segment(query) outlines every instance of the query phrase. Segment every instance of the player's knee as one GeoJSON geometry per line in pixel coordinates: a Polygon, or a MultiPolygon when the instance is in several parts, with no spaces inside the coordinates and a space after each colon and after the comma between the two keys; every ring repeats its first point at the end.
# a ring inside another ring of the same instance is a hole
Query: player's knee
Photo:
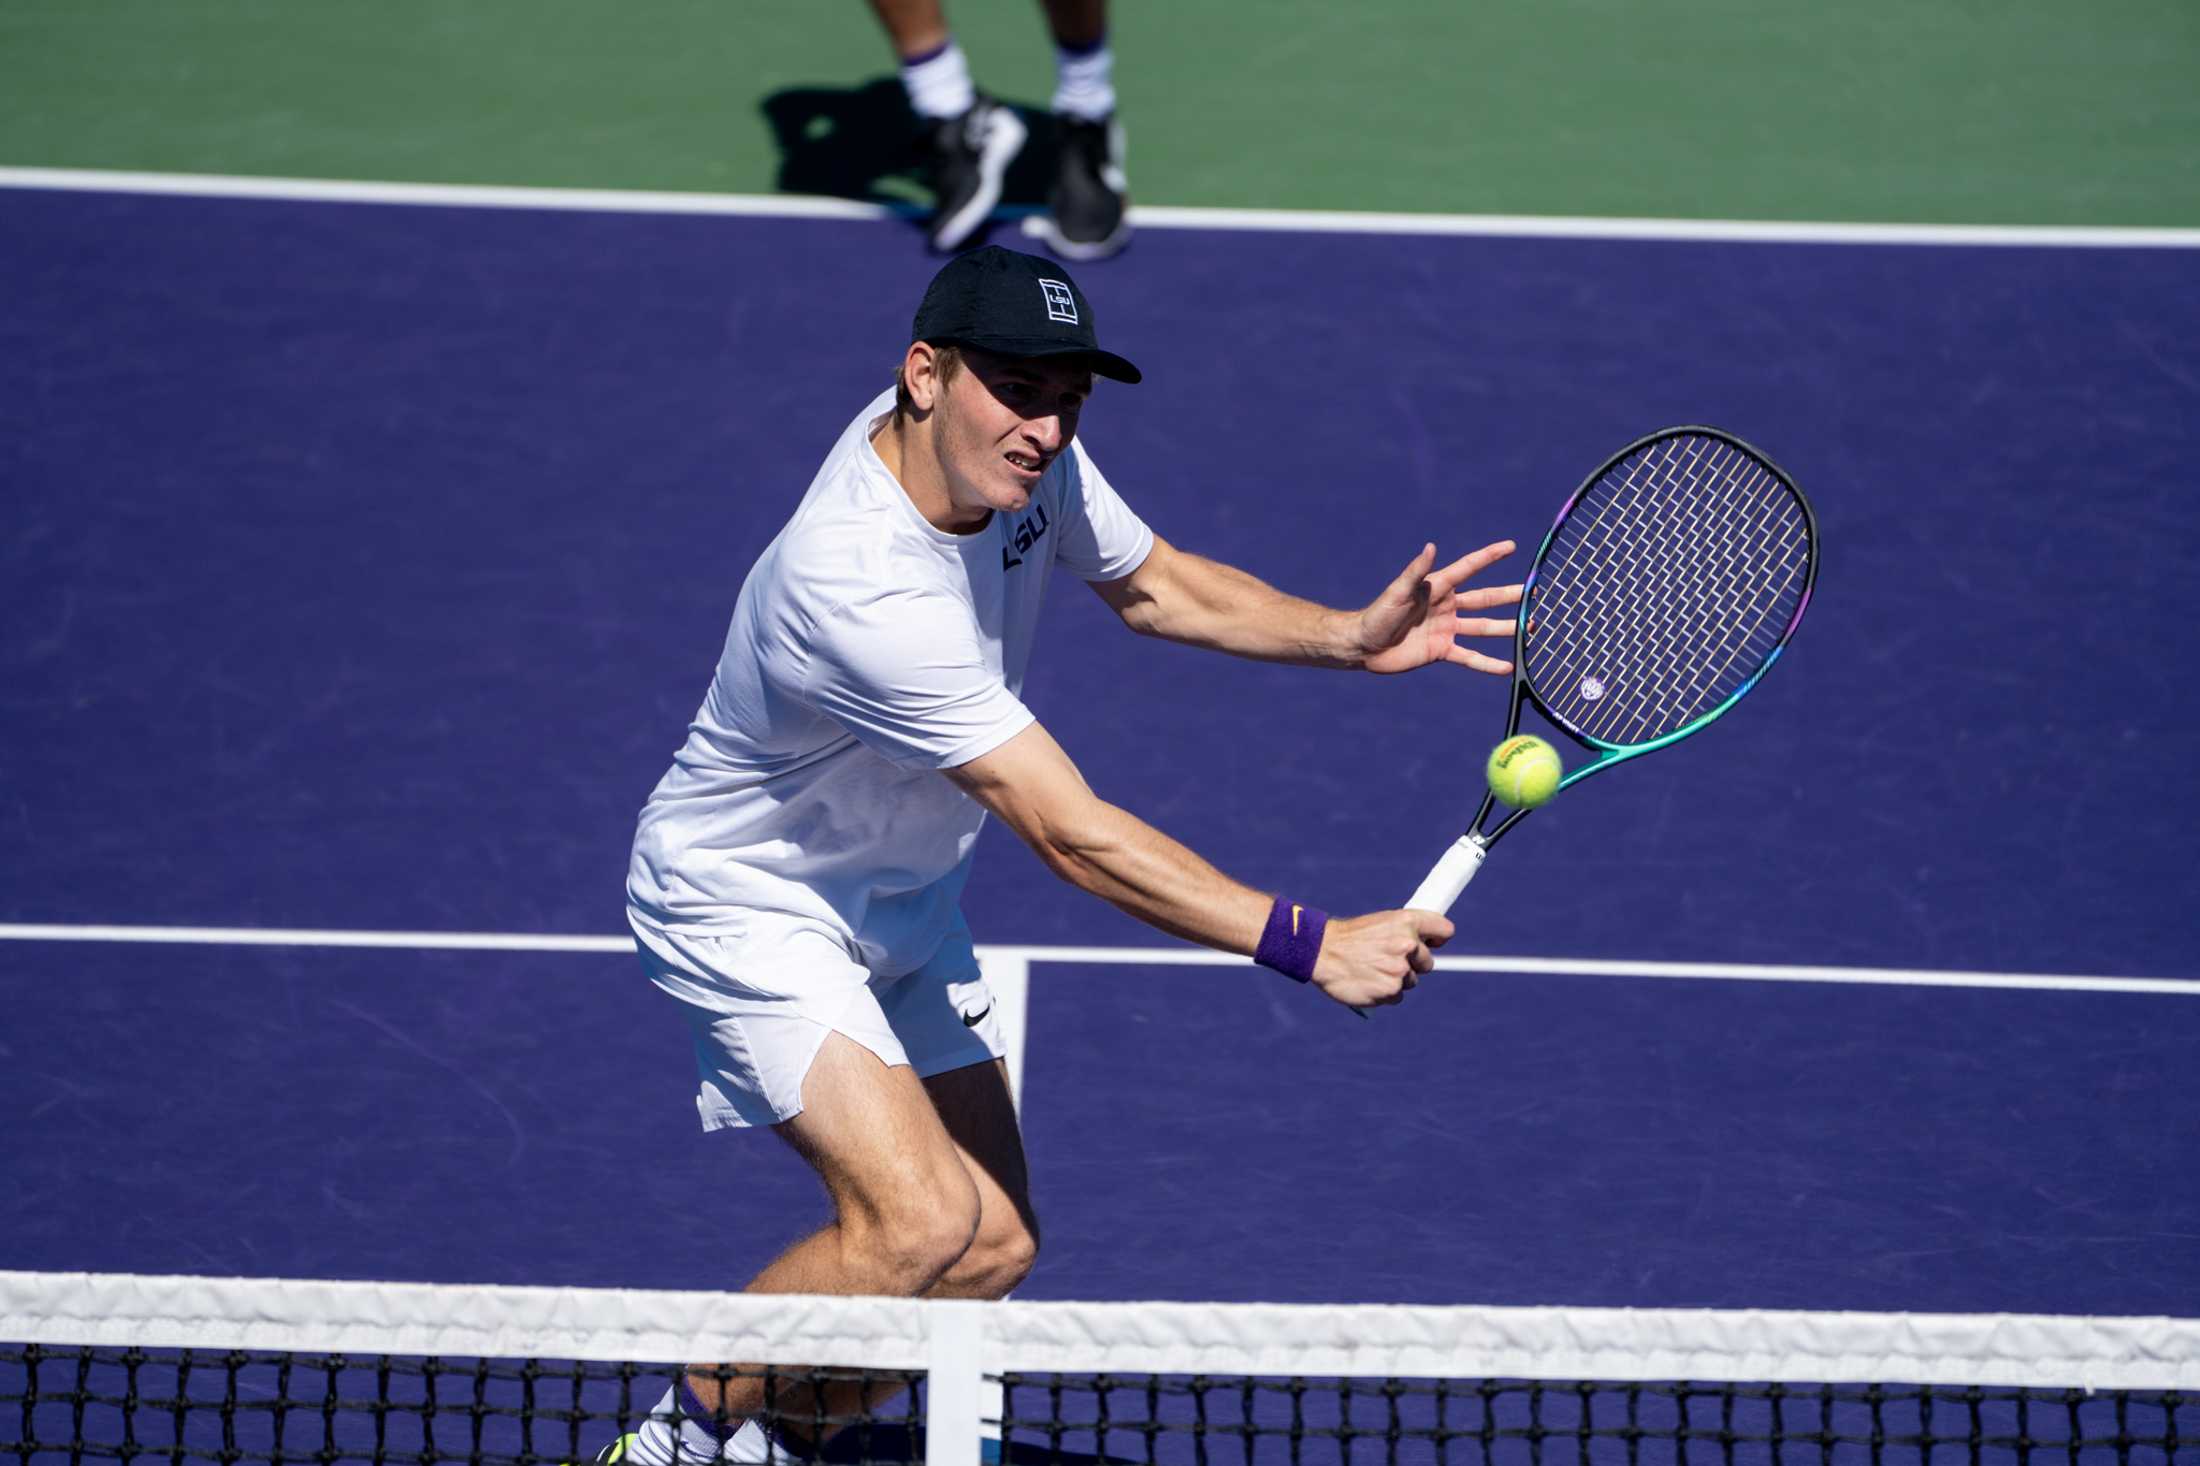
{"type": "Polygon", "coordinates": [[[980,1297],[1006,1297],[1029,1275],[1035,1264],[1040,1246],[1034,1223],[1012,1211],[1002,1220],[989,1214],[982,1220],[978,1235],[956,1270],[961,1291],[980,1297]]]}
{"type": "Polygon", "coordinates": [[[898,1249],[897,1271],[911,1293],[924,1291],[961,1262],[970,1250],[977,1233],[976,1205],[965,1207],[942,1199],[941,1206],[921,1223],[906,1230],[902,1247],[898,1249]]]}
{"type": "Polygon", "coordinates": [[[1034,1269],[1040,1250],[1040,1239],[1035,1222],[1025,1219],[1017,1228],[1009,1250],[1009,1265],[1013,1273],[1013,1282],[1020,1284],[1034,1269]]]}
{"type": "Polygon", "coordinates": [[[1034,1268],[1039,1252],[1039,1240],[1035,1227],[1027,1226],[1020,1217],[1014,1226],[992,1239],[989,1249],[988,1269],[997,1288],[997,1296],[1005,1296],[1024,1281],[1034,1268]]]}
{"type": "Polygon", "coordinates": [[[881,1291],[910,1297],[925,1290],[961,1263],[972,1247],[979,1231],[979,1208],[976,1193],[966,1182],[960,1187],[950,1185],[934,1188],[882,1218],[867,1242],[881,1291]]]}

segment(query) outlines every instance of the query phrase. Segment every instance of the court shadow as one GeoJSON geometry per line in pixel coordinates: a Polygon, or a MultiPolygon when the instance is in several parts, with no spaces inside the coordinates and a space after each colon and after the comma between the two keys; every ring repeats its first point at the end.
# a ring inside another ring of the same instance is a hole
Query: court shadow
{"type": "MultiPolygon", "coordinates": [[[[854,88],[804,87],[783,89],[768,96],[760,106],[780,154],[775,183],[781,192],[887,204],[919,227],[930,210],[931,193],[925,170],[924,132],[897,77],[886,75],[854,88]]],[[[1053,121],[1047,110],[1010,102],[1030,130],[1030,139],[1005,176],[1001,211],[1007,215],[1029,214],[1044,205],[1057,151],[1053,121]]]]}

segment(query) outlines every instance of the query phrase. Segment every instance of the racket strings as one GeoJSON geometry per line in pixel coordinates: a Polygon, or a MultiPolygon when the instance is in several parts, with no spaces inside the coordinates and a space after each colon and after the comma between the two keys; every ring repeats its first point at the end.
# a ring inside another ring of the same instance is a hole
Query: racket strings
{"type": "Polygon", "coordinates": [[[1576,583],[1585,647],[1604,646],[1610,669],[1590,685],[1606,689],[1583,714],[1592,735],[1614,743],[1638,743],[1691,720],[1746,641],[1734,642],[1722,659],[1715,638],[1720,611],[1733,603],[1749,564],[1743,557],[1753,537],[1761,542],[1766,524],[1746,490],[1753,486],[1746,461],[1733,454],[1712,455],[1702,443],[1651,457],[1623,482],[1642,491],[1620,502],[1601,555],[1590,562],[1590,573],[1576,583]],[[1697,476],[1710,487],[1691,504],[1690,477],[1697,476]],[[1598,588],[1616,593],[1606,599],[1595,598],[1598,588]]]}
{"type": "Polygon", "coordinates": [[[1584,561],[1584,573],[1570,582],[1569,604],[1578,614],[1565,624],[1581,629],[1576,657],[1601,651],[1608,666],[1602,674],[1588,673],[1582,720],[1593,735],[1615,743],[1636,743],[1692,719],[1749,640],[1737,639],[1718,657],[1715,617],[1736,599],[1753,541],[1761,556],[1767,499],[1760,493],[1766,478],[1739,455],[1700,442],[1666,445],[1619,480],[1622,488],[1637,491],[1616,497],[1597,551],[1584,561]],[[1707,486],[1708,492],[1690,496],[1691,483],[1707,486]]]}
{"type": "MultiPolygon", "coordinates": [[[[1607,530],[1583,558],[1582,573],[1567,582],[1569,608],[1578,613],[1562,624],[1579,629],[1577,654],[1602,646],[1609,664],[1608,671],[1594,682],[1607,690],[1657,687],[1656,670],[1675,665],[1682,638],[1702,612],[1702,588],[1661,562],[1658,551],[1674,541],[1677,489],[1687,474],[1710,474],[1702,445],[1690,445],[1689,451],[1644,459],[1625,482],[1638,493],[1615,502],[1612,511],[1591,522],[1607,530]],[[1606,601],[1590,598],[1599,586],[1622,586],[1629,598],[1606,601]],[[1617,628],[1604,624],[1607,611],[1627,617],[1628,625],[1617,628]]],[[[1592,734],[1616,742],[1628,742],[1658,704],[1646,697],[1611,696],[1591,711],[1592,734]]],[[[1720,528],[1733,512],[1731,467],[1727,479],[1716,486],[1727,494],[1706,501],[1720,528]]]]}
{"type": "MultiPolygon", "coordinates": [[[[1778,641],[1779,624],[1767,626],[1765,617],[1743,625],[1748,634],[1730,640],[1725,658],[1693,656],[1695,638],[1724,611],[1751,598],[1752,578],[1777,547],[1771,544],[1780,499],[1763,491],[1775,483],[1742,454],[1730,454],[1731,462],[1717,478],[1713,514],[1697,528],[1706,549],[1700,579],[1691,583],[1677,576],[1652,581],[1661,594],[1647,619],[1659,636],[1648,668],[1675,667],[1681,675],[1669,688],[1662,709],[1648,700],[1634,705],[1631,717],[1612,722],[1613,741],[1634,742],[1657,734],[1650,726],[1653,713],[1684,725],[1700,713],[1745,651],[1756,650],[1751,667],[1778,641]]],[[[1671,517],[1687,513],[1679,478],[1669,476],[1659,500],[1661,511],[1671,517]]]]}
{"type": "MultiPolygon", "coordinates": [[[[1686,626],[1683,598],[1693,588],[1643,548],[1670,542],[1674,487],[1683,473],[1704,474],[1704,444],[1668,445],[1665,453],[1638,459],[1626,467],[1618,498],[1609,493],[1609,477],[1581,506],[1545,563],[1558,574],[1547,576],[1547,598],[1539,604],[1536,621],[1563,668],[1592,667],[1572,682],[1580,702],[1574,721],[1591,735],[1617,742],[1656,704],[1641,695],[1655,666],[1670,664],[1678,634],[1686,626]],[[1616,587],[1627,592],[1623,598],[1605,594],[1616,587]]],[[[1539,678],[1539,691],[1552,683],[1539,678]]]]}
{"type": "Polygon", "coordinates": [[[1778,646],[1802,596],[1812,552],[1808,517],[1786,483],[1751,455],[1720,438],[1683,434],[1659,440],[1609,468],[1570,505],[1538,564],[1526,658],[1530,683],[1560,720],[1598,741],[1622,746],[1647,742],[1685,726],[1745,688],[1778,646]]]}

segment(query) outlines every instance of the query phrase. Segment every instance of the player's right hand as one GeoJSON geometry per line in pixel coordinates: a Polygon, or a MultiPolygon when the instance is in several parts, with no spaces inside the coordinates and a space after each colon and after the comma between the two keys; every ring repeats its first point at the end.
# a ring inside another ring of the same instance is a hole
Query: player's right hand
{"type": "Polygon", "coordinates": [[[1312,981],[1326,996],[1355,1009],[1397,1003],[1434,965],[1433,953],[1454,935],[1455,925],[1444,916],[1424,911],[1391,910],[1348,919],[1332,919],[1326,926],[1312,981]]]}

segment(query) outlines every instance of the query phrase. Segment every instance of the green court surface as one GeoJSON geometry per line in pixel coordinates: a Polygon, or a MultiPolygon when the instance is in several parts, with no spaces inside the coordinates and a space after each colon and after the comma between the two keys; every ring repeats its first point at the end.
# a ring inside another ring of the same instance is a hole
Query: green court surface
{"type": "MultiPolygon", "coordinates": [[[[2200,226],[2200,5],[2191,0],[1852,0],[1836,5],[1715,0],[1461,0],[1457,3],[1175,0],[1117,5],[1113,22],[1135,197],[1148,204],[1399,211],[2034,224],[2200,226]]],[[[860,0],[387,0],[350,6],[287,0],[0,0],[0,165],[445,182],[917,198],[880,124],[897,98],[885,41],[860,0]]],[[[956,0],[949,12],[985,88],[1042,107],[1051,88],[1051,51],[1030,0],[956,0]]]]}

